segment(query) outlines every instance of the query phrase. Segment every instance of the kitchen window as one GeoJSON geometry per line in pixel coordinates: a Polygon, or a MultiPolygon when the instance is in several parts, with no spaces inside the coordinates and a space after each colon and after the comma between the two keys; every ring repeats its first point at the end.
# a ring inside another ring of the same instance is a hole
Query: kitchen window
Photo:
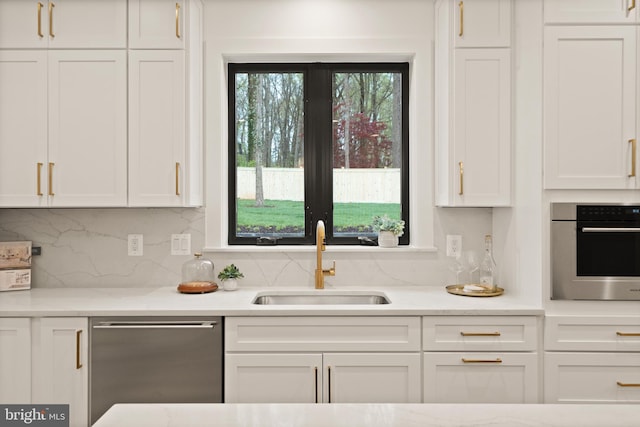
{"type": "Polygon", "coordinates": [[[229,216],[228,241],[230,245],[315,244],[315,225],[319,219],[325,222],[327,244],[357,245],[369,242],[377,236],[371,225],[374,216],[383,215],[406,221],[404,233],[400,238],[400,244],[409,244],[409,186],[408,137],[409,63],[370,63],[246,64],[232,63],[228,65],[229,121],[229,188],[229,216]]]}

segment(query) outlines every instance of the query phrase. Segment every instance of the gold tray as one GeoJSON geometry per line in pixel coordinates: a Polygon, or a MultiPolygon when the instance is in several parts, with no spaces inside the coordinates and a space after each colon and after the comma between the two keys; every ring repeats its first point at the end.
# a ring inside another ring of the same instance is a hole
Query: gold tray
{"type": "MultiPolygon", "coordinates": [[[[446,288],[447,292],[456,295],[466,296],[473,297],[490,297],[502,295],[504,292],[504,288],[497,287],[495,291],[483,290],[485,291],[464,291],[464,284],[447,285],[446,288]]],[[[480,286],[484,288],[484,285],[474,285],[476,286],[480,286]]]]}

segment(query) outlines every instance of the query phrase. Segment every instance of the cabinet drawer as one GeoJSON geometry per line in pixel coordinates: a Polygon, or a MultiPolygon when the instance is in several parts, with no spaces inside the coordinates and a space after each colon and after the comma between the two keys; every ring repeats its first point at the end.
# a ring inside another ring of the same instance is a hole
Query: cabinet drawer
{"type": "Polygon", "coordinates": [[[545,353],[545,372],[544,385],[545,403],[640,403],[640,353],[545,353]]]}
{"type": "Polygon", "coordinates": [[[545,349],[549,350],[572,351],[570,350],[587,351],[640,351],[640,317],[571,316],[547,316],[545,320],[545,349]]]}
{"type": "Polygon", "coordinates": [[[429,351],[534,351],[537,347],[537,318],[526,316],[429,316],[423,318],[423,349],[429,351]]]}
{"type": "Polygon", "coordinates": [[[370,351],[420,351],[420,317],[247,317],[227,317],[225,323],[225,351],[355,351],[359,350],[370,351]]]}
{"type": "Polygon", "coordinates": [[[538,403],[538,353],[459,353],[436,352],[424,354],[424,403],[538,403]]]}

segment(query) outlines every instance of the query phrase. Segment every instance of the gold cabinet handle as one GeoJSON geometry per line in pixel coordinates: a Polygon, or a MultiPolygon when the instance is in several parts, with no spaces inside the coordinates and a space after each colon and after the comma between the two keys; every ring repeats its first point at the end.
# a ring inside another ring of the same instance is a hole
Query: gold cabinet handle
{"type": "Polygon", "coordinates": [[[176,196],[180,196],[179,178],[180,168],[180,163],[178,162],[176,162],[175,167],[175,192],[176,196]]]}
{"type": "Polygon", "coordinates": [[[461,358],[462,362],[466,364],[474,364],[472,363],[481,364],[499,364],[503,362],[500,358],[492,359],[471,359],[461,358]]]}
{"type": "Polygon", "coordinates": [[[499,332],[477,332],[479,333],[473,332],[462,332],[461,330],[460,335],[463,336],[501,336],[501,333],[499,332]]]}
{"type": "Polygon", "coordinates": [[[83,366],[81,360],[81,338],[82,330],[78,330],[77,332],[76,330],[76,369],[81,369],[83,366]]]}
{"type": "Polygon", "coordinates": [[[464,193],[464,164],[461,160],[459,163],[459,195],[463,195],[464,193]]]}
{"type": "Polygon", "coordinates": [[[328,403],[331,403],[332,388],[331,379],[331,368],[332,367],[328,366],[328,403]]]}
{"type": "Polygon", "coordinates": [[[464,5],[463,1],[459,1],[459,14],[460,18],[459,27],[459,37],[462,37],[464,33],[464,5]]]}
{"type": "Polygon", "coordinates": [[[632,157],[631,162],[631,173],[627,176],[631,177],[635,177],[636,175],[636,162],[637,144],[636,139],[630,139],[628,142],[630,143],[632,148],[630,149],[632,150],[631,157],[632,157]]]}
{"type": "Polygon", "coordinates": [[[617,385],[621,387],[640,387],[640,383],[625,383],[618,381],[617,380],[617,385]]]}
{"type": "Polygon", "coordinates": [[[629,12],[634,9],[635,9],[636,5],[636,0],[631,0],[631,4],[628,8],[627,11],[629,12]]]}
{"type": "Polygon", "coordinates": [[[53,9],[55,5],[51,0],[48,5],[49,21],[49,36],[54,39],[55,35],[53,31],[53,9]]]}
{"type": "Polygon", "coordinates": [[[179,23],[180,11],[180,4],[178,3],[176,3],[175,10],[175,33],[177,38],[181,38],[180,31],[179,23]]]}
{"type": "Polygon", "coordinates": [[[43,5],[40,1],[37,4],[37,33],[40,38],[43,38],[42,29],[42,9],[43,5]]]}
{"type": "Polygon", "coordinates": [[[44,163],[38,162],[37,165],[37,196],[43,196],[43,194],[41,190],[41,172],[43,164],[44,163]]]}
{"type": "Polygon", "coordinates": [[[617,336],[628,337],[640,337],[640,333],[635,333],[619,332],[619,331],[615,333],[617,336]]]}
{"type": "Polygon", "coordinates": [[[315,380],[314,385],[315,383],[315,403],[319,403],[318,398],[318,367],[314,367],[315,380]]]}
{"type": "Polygon", "coordinates": [[[48,164],[48,195],[50,196],[54,196],[55,194],[53,191],[53,168],[55,164],[56,163],[50,162],[48,164]]]}

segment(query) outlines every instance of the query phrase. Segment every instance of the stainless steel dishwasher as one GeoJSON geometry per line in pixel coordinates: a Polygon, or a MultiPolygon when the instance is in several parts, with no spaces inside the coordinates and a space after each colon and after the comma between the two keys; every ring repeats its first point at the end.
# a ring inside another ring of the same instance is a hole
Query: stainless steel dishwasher
{"type": "Polygon", "coordinates": [[[219,317],[190,317],[186,318],[166,317],[97,317],[91,319],[90,382],[91,425],[115,403],[216,403],[223,401],[223,319],[219,317]]]}

